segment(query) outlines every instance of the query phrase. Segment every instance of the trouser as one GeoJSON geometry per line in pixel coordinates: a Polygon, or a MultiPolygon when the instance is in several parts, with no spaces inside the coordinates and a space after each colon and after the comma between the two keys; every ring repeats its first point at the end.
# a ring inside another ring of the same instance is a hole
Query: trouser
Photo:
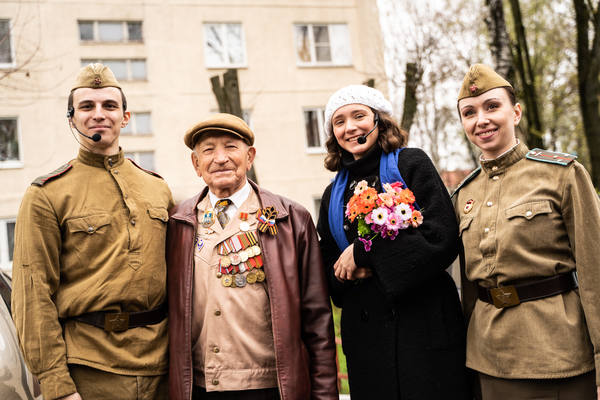
{"type": "Polygon", "coordinates": [[[258,389],[241,391],[225,391],[207,392],[203,387],[194,385],[193,390],[192,400],[202,400],[206,399],[215,400],[279,400],[280,398],[279,393],[277,388],[258,389]]]}
{"type": "Polygon", "coordinates": [[[597,392],[595,380],[595,370],[587,373],[573,377],[558,379],[506,379],[494,377],[485,374],[479,373],[479,381],[481,388],[482,400],[589,400],[597,400],[597,392]]]}
{"type": "Polygon", "coordinates": [[[116,399],[123,400],[160,400],[168,398],[168,380],[167,375],[147,376],[133,376],[116,374],[81,365],[73,364],[69,364],[69,371],[79,393],[83,400],[112,400],[116,399]]]}

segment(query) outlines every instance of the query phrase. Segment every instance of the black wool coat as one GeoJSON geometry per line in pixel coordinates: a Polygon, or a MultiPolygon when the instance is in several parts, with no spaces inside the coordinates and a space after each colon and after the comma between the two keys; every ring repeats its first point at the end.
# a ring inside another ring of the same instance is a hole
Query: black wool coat
{"type": "MultiPolygon", "coordinates": [[[[373,276],[364,280],[339,282],[333,274],[333,265],[341,253],[329,229],[328,212],[332,185],[328,186],[323,194],[318,224],[318,229],[332,300],[342,311],[341,329],[343,349],[347,360],[351,396],[353,400],[370,399],[432,400],[439,399],[471,399],[465,364],[465,325],[455,284],[446,269],[458,255],[458,227],[448,193],[430,159],[421,149],[407,148],[400,152],[398,160],[399,170],[408,188],[412,190],[425,218],[421,226],[401,231],[395,240],[376,238],[369,253],[357,238],[357,224],[345,220],[344,228],[348,241],[354,244],[354,258],[357,266],[372,268],[373,276]]],[[[344,208],[352,195],[357,182],[364,179],[380,193],[382,189],[379,179],[379,164],[381,148],[377,144],[362,159],[354,160],[348,152],[343,155],[343,166],[350,171],[344,198],[344,208]]]]}

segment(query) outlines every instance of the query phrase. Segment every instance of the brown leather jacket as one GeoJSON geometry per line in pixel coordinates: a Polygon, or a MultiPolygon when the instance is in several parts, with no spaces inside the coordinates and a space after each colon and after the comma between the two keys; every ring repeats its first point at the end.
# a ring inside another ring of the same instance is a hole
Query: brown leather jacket
{"type": "MultiPolygon", "coordinates": [[[[337,390],[334,335],[327,286],[316,231],[310,215],[303,207],[287,199],[260,188],[250,182],[260,199],[261,207],[274,206],[277,211],[277,235],[260,234],[259,239],[263,255],[271,309],[278,384],[282,400],[339,399],[337,390]]],[[[192,313],[193,259],[193,242],[197,226],[196,205],[208,193],[206,189],[199,194],[183,202],[171,210],[167,233],[167,247],[170,355],[169,364],[169,392],[171,400],[190,400],[193,381],[191,323],[192,313]]]]}

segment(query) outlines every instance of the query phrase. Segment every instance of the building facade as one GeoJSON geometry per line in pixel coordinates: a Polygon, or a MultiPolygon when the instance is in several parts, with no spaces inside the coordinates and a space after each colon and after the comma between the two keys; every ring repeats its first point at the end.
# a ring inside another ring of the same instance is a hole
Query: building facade
{"type": "Polygon", "coordinates": [[[100,61],[110,66],[123,86],[133,118],[122,134],[120,142],[126,154],[144,167],[155,170],[165,178],[177,202],[194,194],[204,186],[193,171],[189,150],[181,140],[187,128],[219,109],[209,81],[212,76],[221,75],[230,67],[238,70],[241,102],[245,117],[256,134],[257,155],[255,169],[260,185],[296,200],[316,215],[321,193],[334,175],[323,168],[325,134],[322,127],[323,109],[330,94],[342,86],[374,79],[376,87],[385,91],[383,51],[376,0],[133,0],[129,1],[39,0],[19,1],[3,0],[0,5],[0,181],[3,189],[0,193],[0,268],[10,270],[12,256],[14,223],[23,193],[36,177],[50,172],[76,156],[79,145],[70,130],[65,115],[70,86],[80,67],[90,62],[100,61]]]}

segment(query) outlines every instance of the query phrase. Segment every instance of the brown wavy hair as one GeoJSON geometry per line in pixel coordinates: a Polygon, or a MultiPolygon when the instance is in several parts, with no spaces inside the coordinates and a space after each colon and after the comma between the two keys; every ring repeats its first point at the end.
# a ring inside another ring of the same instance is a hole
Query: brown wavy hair
{"type": "MultiPolygon", "coordinates": [[[[399,125],[389,114],[371,110],[379,115],[378,130],[379,133],[377,141],[384,152],[388,153],[406,145],[408,140],[408,133],[399,127],[399,125]]],[[[325,144],[327,150],[327,154],[324,161],[325,168],[334,172],[341,170],[342,149],[336,140],[333,130],[325,144]]]]}

